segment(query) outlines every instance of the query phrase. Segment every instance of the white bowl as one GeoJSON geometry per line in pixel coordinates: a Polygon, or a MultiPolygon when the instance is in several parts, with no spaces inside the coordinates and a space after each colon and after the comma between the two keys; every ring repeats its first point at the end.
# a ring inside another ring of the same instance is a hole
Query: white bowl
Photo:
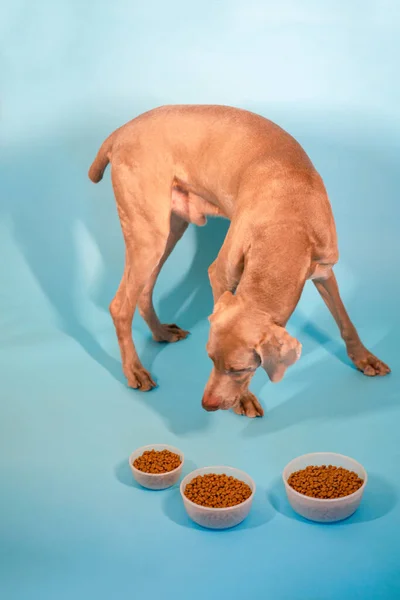
{"type": "Polygon", "coordinates": [[[250,511],[256,488],[255,484],[251,477],[244,472],[235,468],[223,466],[215,466],[202,468],[195,470],[186,476],[181,482],[180,489],[185,509],[192,520],[203,527],[214,529],[226,529],[236,526],[246,518],[250,511]],[[231,507],[223,508],[217,508],[205,507],[197,504],[188,499],[184,493],[186,487],[195,477],[207,474],[225,474],[236,478],[246,483],[251,488],[252,492],[251,496],[242,503],[231,507]]]}
{"type": "Polygon", "coordinates": [[[159,490],[166,489],[177,483],[180,478],[184,462],[184,454],[178,449],[172,446],[160,444],[154,444],[141,447],[136,450],[130,455],[129,464],[135,480],[143,487],[154,490],[159,490]],[[160,473],[154,474],[141,471],[134,467],[133,462],[145,452],[145,451],[153,450],[157,451],[168,450],[173,453],[178,454],[181,458],[181,464],[175,469],[166,473],[160,473]]]}
{"type": "Polygon", "coordinates": [[[285,468],[283,472],[283,479],[288,499],[294,511],[306,519],[318,522],[334,522],[346,519],[352,515],[358,508],[362,498],[367,482],[367,474],[363,466],[352,458],[340,454],[332,453],[311,453],[296,458],[289,463],[285,468]],[[347,469],[356,473],[364,482],[358,490],[350,495],[339,498],[331,499],[323,499],[308,497],[296,491],[288,484],[288,480],[291,474],[297,471],[304,469],[308,466],[321,466],[324,465],[331,465],[347,469]]]}

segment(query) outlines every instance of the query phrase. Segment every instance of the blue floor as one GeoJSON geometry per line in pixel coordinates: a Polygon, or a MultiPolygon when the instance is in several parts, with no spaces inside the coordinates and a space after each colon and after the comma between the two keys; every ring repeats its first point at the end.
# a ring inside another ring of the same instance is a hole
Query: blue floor
{"type": "MultiPolygon", "coordinates": [[[[371,600],[400,598],[400,438],[399,267],[400,245],[399,120],[385,79],[395,60],[380,53],[370,67],[374,75],[383,67],[377,89],[366,71],[347,87],[357,95],[349,105],[331,98],[322,85],[308,102],[305,89],[296,101],[269,102],[254,78],[255,101],[249,88],[246,101],[228,85],[224,96],[214,78],[211,91],[198,90],[198,100],[244,105],[277,121],[301,141],[326,182],[337,222],[341,259],[336,271],[344,300],[365,344],[393,368],[390,377],[370,380],[354,370],[349,362],[334,323],[312,285],[308,285],[287,329],[303,343],[303,356],[280,384],[271,385],[264,373],[258,372],[251,386],[265,407],[265,418],[250,421],[227,412],[208,414],[201,409],[201,395],[211,367],[205,348],[212,302],[206,273],[224,238],[228,223],[213,220],[203,229],[190,228],[161,275],[155,299],[163,321],[176,322],[193,333],[186,341],[170,346],[155,344],[140,318],[134,318],[134,336],[143,361],[160,386],[146,396],[125,387],[115,334],[107,310],[123,268],[123,246],[108,174],[100,185],[92,186],[85,174],[103,138],[115,127],[145,109],[165,101],[194,101],[196,89],[192,73],[190,93],[183,84],[164,93],[144,79],[158,73],[166,86],[167,62],[155,62],[148,39],[146,65],[131,64],[136,80],[132,83],[117,60],[130,62],[116,51],[119,26],[126,36],[130,25],[161,32],[162,23],[151,24],[151,13],[116,3],[102,18],[76,3],[42,6],[50,25],[48,29],[19,2],[9,9],[7,53],[3,58],[7,94],[0,174],[0,595],[4,600],[169,599],[371,600]],[[135,486],[126,460],[137,446],[157,442],[174,444],[186,454],[185,472],[201,465],[228,464],[247,471],[258,484],[252,513],[239,527],[222,533],[202,530],[187,519],[177,489],[151,493],[135,486]],[[322,526],[302,521],[289,508],[280,479],[283,466],[298,454],[326,450],[351,455],[366,467],[370,479],[360,511],[344,523],[322,526]],[[120,82],[115,97],[102,80],[107,77],[120,82]]],[[[188,32],[208,32],[212,43],[217,44],[220,14],[213,23],[200,19],[188,32]]],[[[315,24],[309,12],[310,24],[299,24],[305,49],[315,24]]],[[[193,39],[184,28],[178,34],[195,56],[193,39]]],[[[338,11],[337,35],[346,31],[346,13],[338,11]]],[[[177,22],[173,12],[161,15],[168,27],[177,22]]],[[[334,41],[329,37],[324,56],[328,61],[334,41]]],[[[300,58],[318,67],[315,53],[300,58]]],[[[261,33],[253,39],[258,52],[264,43],[261,33]]],[[[381,25],[375,32],[384,44],[387,36],[381,25]]],[[[130,56],[139,51],[137,40],[131,40],[130,56]]],[[[338,76],[327,79],[333,93],[338,76]]],[[[289,76],[297,73],[291,62],[289,76]]],[[[201,79],[202,65],[195,62],[201,79]]]]}

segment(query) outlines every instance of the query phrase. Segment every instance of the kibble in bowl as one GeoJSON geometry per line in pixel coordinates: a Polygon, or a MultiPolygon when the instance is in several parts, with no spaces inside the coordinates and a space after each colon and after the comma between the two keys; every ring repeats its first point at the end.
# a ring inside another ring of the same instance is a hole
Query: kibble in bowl
{"type": "Polygon", "coordinates": [[[142,447],[134,451],[129,458],[129,464],[133,475],[136,481],[142,486],[149,489],[156,490],[166,489],[176,484],[180,479],[184,462],[184,456],[182,452],[176,448],[168,445],[156,444],[142,447]]]}
{"type": "Polygon", "coordinates": [[[351,516],[359,507],[367,482],[367,473],[362,465],[350,457],[334,453],[312,453],[294,459],[286,466],[283,472],[283,480],[289,502],[295,512],[307,519],[318,522],[333,522],[343,520],[351,516]]]}
{"type": "Polygon", "coordinates": [[[192,472],[182,480],[180,489],[185,509],[192,520],[203,527],[214,529],[226,529],[236,526],[246,518],[250,511],[256,487],[251,477],[244,472],[232,467],[217,466],[198,469],[192,472]]]}

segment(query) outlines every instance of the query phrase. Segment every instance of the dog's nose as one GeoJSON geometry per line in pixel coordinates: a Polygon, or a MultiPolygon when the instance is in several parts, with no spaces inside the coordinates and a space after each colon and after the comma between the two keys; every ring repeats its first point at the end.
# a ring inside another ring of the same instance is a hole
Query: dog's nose
{"type": "Polygon", "coordinates": [[[211,411],[215,411],[219,409],[221,402],[219,398],[211,394],[205,394],[203,397],[202,401],[202,405],[205,410],[211,412],[211,411]]]}

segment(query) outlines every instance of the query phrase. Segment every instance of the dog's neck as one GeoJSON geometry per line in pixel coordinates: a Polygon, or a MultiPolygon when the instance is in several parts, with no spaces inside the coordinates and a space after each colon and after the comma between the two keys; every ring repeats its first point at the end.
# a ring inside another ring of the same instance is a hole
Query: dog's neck
{"type": "Polygon", "coordinates": [[[272,247],[268,238],[264,239],[258,247],[253,247],[247,254],[242,275],[235,293],[240,296],[249,307],[249,309],[269,314],[272,320],[278,325],[285,326],[297,305],[309,272],[310,259],[305,244],[297,243],[295,231],[290,240],[280,239],[278,246],[272,247]],[[293,237],[295,242],[292,253],[287,252],[288,244],[293,244],[293,237]],[[283,252],[279,251],[283,247],[283,252]]]}
{"type": "Polygon", "coordinates": [[[273,291],[272,288],[275,282],[266,278],[263,282],[259,281],[255,283],[252,274],[249,273],[250,269],[247,267],[244,272],[235,294],[239,298],[243,301],[249,311],[266,315],[276,324],[284,327],[289,319],[297,303],[281,301],[279,293],[273,291]]]}

